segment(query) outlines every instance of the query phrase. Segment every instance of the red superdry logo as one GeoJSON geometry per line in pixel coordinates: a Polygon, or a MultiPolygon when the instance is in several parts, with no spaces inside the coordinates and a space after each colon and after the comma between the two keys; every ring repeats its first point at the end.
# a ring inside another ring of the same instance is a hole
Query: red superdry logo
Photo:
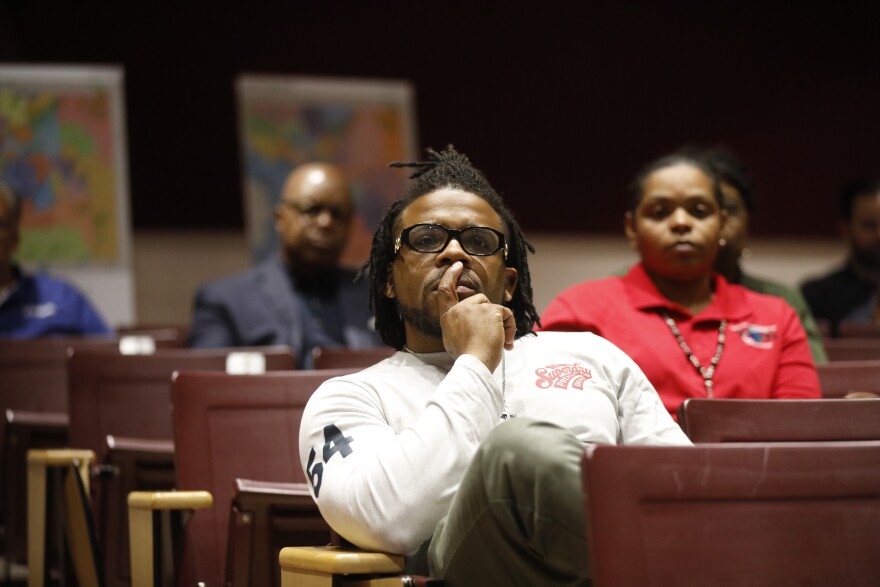
{"type": "Polygon", "coordinates": [[[536,384],[539,388],[546,389],[552,387],[560,389],[566,389],[571,387],[582,391],[585,382],[592,378],[590,370],[583,367],[576,363],[572,364],[558,364],[536,369],[535,373],[538,377],[536,384]]]}

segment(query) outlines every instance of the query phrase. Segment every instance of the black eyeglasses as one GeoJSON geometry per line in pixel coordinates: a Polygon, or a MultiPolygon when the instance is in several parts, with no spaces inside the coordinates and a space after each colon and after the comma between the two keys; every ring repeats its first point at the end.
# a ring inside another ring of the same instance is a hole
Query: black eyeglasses
{"type": "Polygon", "coordinates": [[[486,256],[491,255],[503,249],[506,261],[508,250],[503,233],[489,227],[471,226],[459,230],[448,228],[438,224],[416,224],[403,230],[395,242],[394,253],[397,254],[403,243],[416,251],[422,253],[438,253],[444,250],[451,240],[455,238],[466,253],[476,256],[486,256]]]}
{"type": "Polygon", "coordinates": [[[349,219],[353,213],[351,209],[333,206],[317,204],[304,204],[294,201],[282,201],[282,203],[290,208],[295,210],[312,221],[318,219],[325,211],[330,214],[331,218],[336,221],[340,221],[349,219]]]}

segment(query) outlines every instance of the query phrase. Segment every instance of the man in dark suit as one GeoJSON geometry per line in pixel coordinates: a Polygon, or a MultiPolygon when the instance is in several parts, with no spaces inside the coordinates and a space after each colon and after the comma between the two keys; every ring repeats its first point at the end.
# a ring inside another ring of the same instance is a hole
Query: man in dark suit
{"type": "Polygon", "coordinates": [[[368,290],[365,283],[354,283],[355,272],[339,268],[338,261],[347,241],[353,210],[352,198],[347,182],[338,168],[321,162],[301,165],[287,177],[276,213],[276,227],[281,243],[280,255],[244,272],[203,285],[196,294],[190,341],[190,347],[287,345],[295,349],[299,366],[308,368],[312,366],[311,349],[320,346],[343,346],[362,348],[382,344],[373,328],[368,303],[368,290]]]}
{"type": "Polygon", "coordinates": [[[865,178],[846,186],[842,192],[839,201],[840,229],[847,242],[848,248],[847,258],[844,264],[827,275],[809,280],[802,284],[801,289],[816,319],[829,322],[833,335],[838,335],[841,323],[870,324],[880,324],[880,178],[865,178]]]}

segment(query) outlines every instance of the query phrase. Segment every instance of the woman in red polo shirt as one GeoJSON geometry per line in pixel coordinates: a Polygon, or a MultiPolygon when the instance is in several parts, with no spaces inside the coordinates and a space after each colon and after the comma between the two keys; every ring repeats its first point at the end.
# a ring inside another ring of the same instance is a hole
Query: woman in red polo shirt
{"type": "Polygon", "coordinates": [[[626,275],[585,282],[565,290],[551,302],[542,317],[542,330],[591,331],[613,342],[639,365],[656,388],[669,412],[674,415],[681,401],[690,397],[741,398],[820,398],[820,386],[808,343],[796,313],[780,298],[759,294],[730,283],[711,269],[722,242],[721,231],[724,221],[719,184],[712,171],[703,163],[685,154],[672,154],[653,162],[643,169],[630,188],[630,208],[624,217],[627,238],[641,259],[626,275]]]}

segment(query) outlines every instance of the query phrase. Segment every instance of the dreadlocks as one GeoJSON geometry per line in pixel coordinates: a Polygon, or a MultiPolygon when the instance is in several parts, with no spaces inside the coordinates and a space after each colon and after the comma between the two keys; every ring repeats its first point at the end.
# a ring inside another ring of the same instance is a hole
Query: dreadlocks
{"type": "Polygon", "coordinates": [[[518,283],[511,301],[503,303],[513,311],[517,327],[516,338],[532,333],[535,324],[541,324],[533,303],[527,257],[528,252],[534,253],[534,247],[526,240],[512,214],[481,172],[473,166],[468,158],[450,146],[440,153],[427,148],[427,162],[393,162],[389,166],[416,168],[411,177],[412,181],[402,196],[391,205],[378,225],[373,238],[370,255],[360,270],[357,279],[369,279],[369,303],[375,318],[377,331],[385,343],[399,350],[403,348],[406,341],[404,324],[399,314],[396,301],[385,296],[385,290],[390,267],[395,257],[394,244],[396,237],[396,225],[401,214],[413,201],[422,196],[444,188],[458,189],[477,195],[486,201],[500,217],[505,227],[509,250],[506,265],[518,271],[518,283]]]}

